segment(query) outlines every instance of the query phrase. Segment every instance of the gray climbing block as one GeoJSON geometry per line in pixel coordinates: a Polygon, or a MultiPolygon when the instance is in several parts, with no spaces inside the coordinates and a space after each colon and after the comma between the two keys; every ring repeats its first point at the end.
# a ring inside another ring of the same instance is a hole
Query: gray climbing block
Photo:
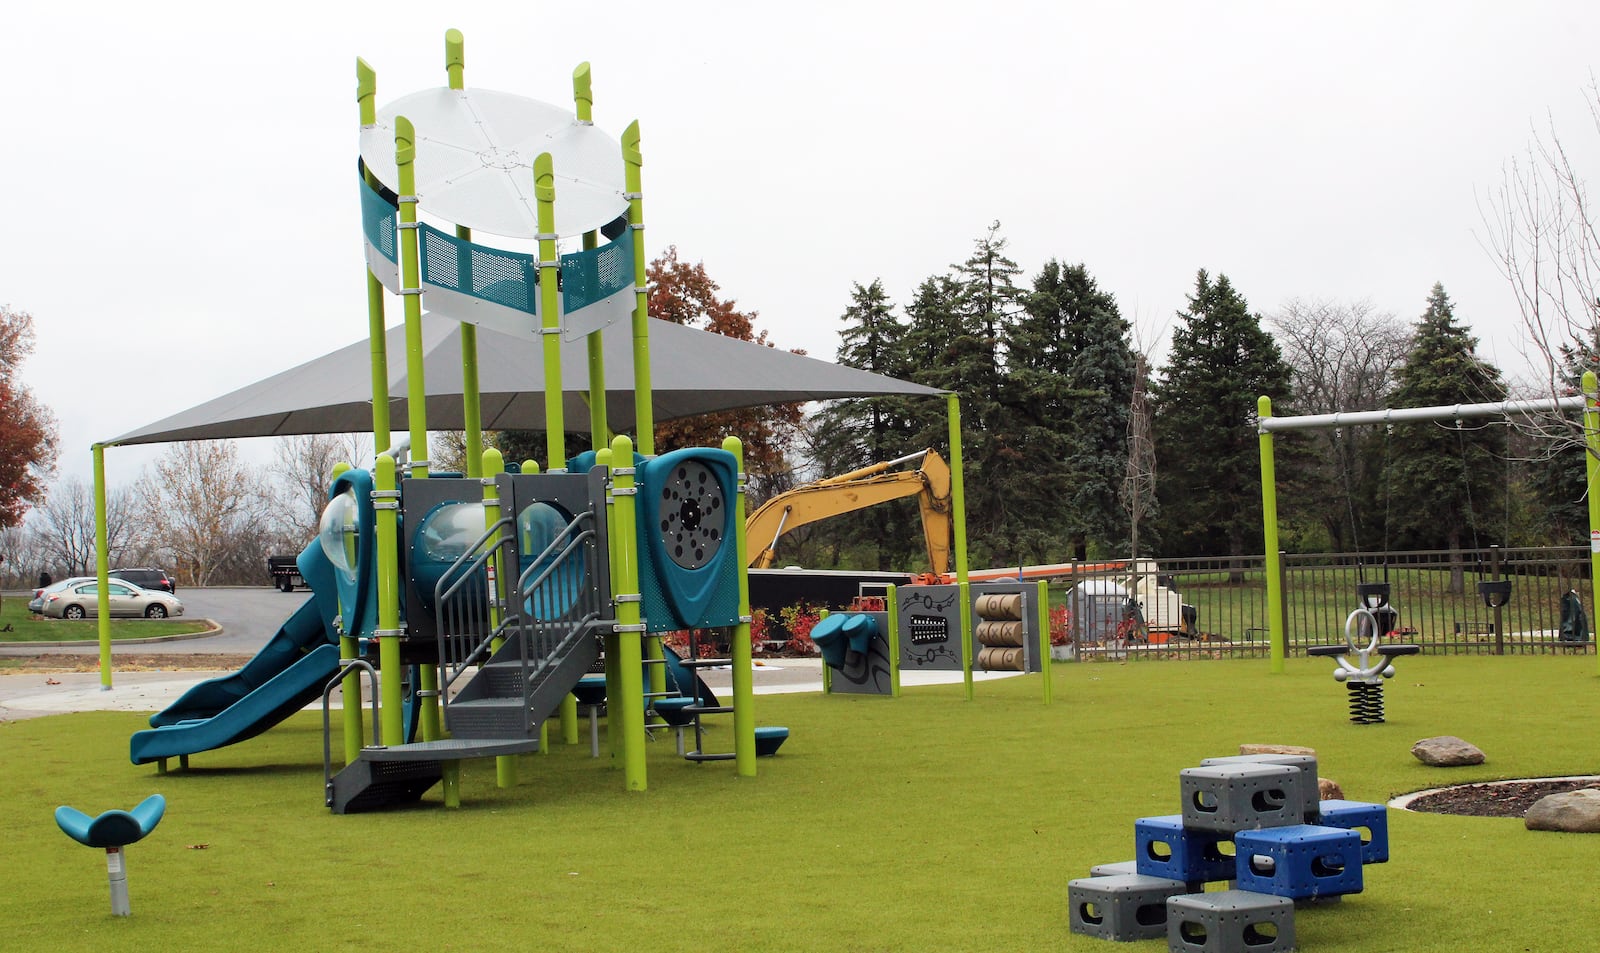
{"type": "Polygon", "coordinates": [[[1169,898],[1185,893],[1188,887],[1181,881],[1132,874],[1084,878],[1069,881],[1070,932],[1111,940],[1122,941],[1160,938],[1167,935],[1167,902],[1169,898]]]}
{"type": "Polygon", "coordinates": [[[1304,802],[1301,791],[1301,770],[1296,766],[1252,763],[1203,766],[1181,770],[1182,822],[1185,828],[1229,833],[1303,823],[1304,802]]]}
{"type": "Polygon", "coordinates": [[[1290,899],[1238,890],[1173,896],[1167,902],[1167,933],[1169,953],[1286,953],[1295,949],[1294,906],[1290,899]]]}

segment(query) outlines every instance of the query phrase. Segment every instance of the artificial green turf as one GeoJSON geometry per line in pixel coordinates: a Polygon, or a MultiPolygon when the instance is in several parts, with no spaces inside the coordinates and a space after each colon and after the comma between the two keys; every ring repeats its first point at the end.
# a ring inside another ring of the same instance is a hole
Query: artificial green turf
{"type": "MultiPolygon", "coordinates": [[[[1420,657],[1399,660],[1384,726],[1350,726],[1328,662],[1290,659],[1288,673],[1272,676],[1264,660],[1055,666],[1055,704],[1040,704],[1038,675],[978,684],[970,704],[957,686],[908,689],[904,697],[758,696],[758,723],[789,725],[793,737],[754,779],[737,779],[731,764],[692,765],[675,758],[669,738],[650,745],[648,792],[623,792],[620,772],[588,757],[587,743],[520,759],[521,785],[496,790],[492,762],[465,766],[462,810],[445,810],[436,789],[416,809],[336,818],[322,808],[320,719],[306,715],[240,746],[194,757],[192,771],[164,776],[127,762],[127,735],[143,725],[140,715],[88,713],[0,725],[9,809],[0,820],[0,925],[6,950],[559,950],[722,951],[1165,950],[1164,941],[1118,946],[1068,933],[1066,883],[1096,863],[1131,859],[1135,818],[1178,812],[1178,771],[1250,741],[1311,745],[1350,799],[1372,800],[1441,783],[1600,771],[1593,727],[1600,712],[1600,679],[1594,657],[1420,657]],[[152,837],[130,849],[131,920],[110,917],[103,858],[56,831],[50,813],[61,802],[92,812],[131,805],[155,790],[168,796],[168,815],[152,837]],[[1425,768],[1408,753],[1413,740],[1436,734],[1460,734],[1488,751],[1487,765],[1451,770],[1425,768]]],[[[1311,951],[1587,950],[1597,910],[1592,887],[1600,837],[1526,832],[1520,821],[1390,813],[1392,862],[1366,868],[1366,892],[1338,904],[1296,911],[1300,949],[1311,951]]]]}
{"type": "MultiPolygon", "coordinates": [[[[8,624],[12,630],[0,633],[0,643],[21,642],[93,642],[98,640],[98,621],[92,617],[84,620],[66,620],[37,617],[27,612],[28,595],[11,595],[0,602],[0,628],[8,624]]],[[[205,620],[156,620],[113,618],[110,624],[112,640],[122,640],[191,634],[206,630],[210,626],[205,620]]]]}

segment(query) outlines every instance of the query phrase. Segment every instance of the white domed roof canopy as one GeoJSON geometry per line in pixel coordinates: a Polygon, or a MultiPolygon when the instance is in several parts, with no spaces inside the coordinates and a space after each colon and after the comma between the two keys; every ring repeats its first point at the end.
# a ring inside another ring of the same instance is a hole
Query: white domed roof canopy
{"type": "Polygon", "coordinates": [[[393,120],[400,115],[411,121],[416,131],[416,190],[421,211],[450,223],[502,236],[529,239],[538,235],[532,164],[541,152],[551,153],[555,178],[555,233],[564,237],[599,229],[627,212],[621,146],[617,140],[591,124],[581,123],[573,112],[522,96],[492,90],[435,88],[407,95],[380,109],[375,124],[361,128],[360,153],[367,168],[391,190],[398,186],[393,120]]]}

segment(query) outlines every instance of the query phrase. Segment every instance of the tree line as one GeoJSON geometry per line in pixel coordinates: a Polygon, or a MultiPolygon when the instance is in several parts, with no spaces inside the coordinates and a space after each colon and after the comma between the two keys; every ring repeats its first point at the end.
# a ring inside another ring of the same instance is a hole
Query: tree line
{"type": "MultiPolygon", "coordinates": [[[[1242,555],[1260,551],[1262,530],[1257,397],[1271,395],[1278,416],[1499,401],[1510,391],[1500,371],[1477,353],[1477,341],[1439,283],[1428,291],[1423,312],[1409,324],[1358,302],[1290,301],[1273,314],[1257,313],[1226,275],[1201,270],[1175,323],[1165,361],[1150,370],[1114,297],[1099,287],[1085,265],[1049,260],[1024,282],[995,225],[976,241],[969,258],[921,282],[905,306],[897,308],[878,281],[856,284],[842,318],[840,362],[960,393],[969,545],[974,566],[1003,566],[1134,555],[1169,557],[1242,555]]],[[[1498,421],[1442,425],[1416,424],[1279,434],[1277,439],[1280,520],[1284,545],[1299,551],[1376,551],[1582,542],[1582,448],[1498,421]]],[[[818,471],[835,474],[926,446],[947,450],[943,405],[926,399],[878,398],[836,402],[813,417],[810,444],[818,471]]],[[[907,503],[819,526],[805,541],[800,563],[922,569],[916,508],[907,503]]],[[[1572,384],[1595,353],[1564,350],[1564,373],[1572,384]]]]}

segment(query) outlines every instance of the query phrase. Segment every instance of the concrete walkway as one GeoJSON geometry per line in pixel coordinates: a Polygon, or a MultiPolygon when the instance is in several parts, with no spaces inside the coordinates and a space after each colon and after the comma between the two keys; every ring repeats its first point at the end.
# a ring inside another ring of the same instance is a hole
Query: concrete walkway
{"type": "MultiPolygon", "coordinates": [[[[142,671],[114,673],[112,689],[102,690],[99,673],[27,673],[0,674],[0,722],[78,711],[110,711],[153,712],[163,709],[191,687],[204,680],[232,673],[223,671],[142,671]]],[[[755,694],[821,692],[821,659],[760,659],[753,669],[755,694]]],[[[962,682],[961,672],[902,672],[902,687],[962,682]]],[[[731,671],[726,668],[701,669],[701,675],[711,689],[723,695],[731,690],[731,671]]],[[[975,672],[974,681],[1008,677],[1017,673],[975,672]]],[[[306,710],[321,710],[319,701],[306,710]]],[[[333,704],[339,705],[337,692],[333,704]]]]}

